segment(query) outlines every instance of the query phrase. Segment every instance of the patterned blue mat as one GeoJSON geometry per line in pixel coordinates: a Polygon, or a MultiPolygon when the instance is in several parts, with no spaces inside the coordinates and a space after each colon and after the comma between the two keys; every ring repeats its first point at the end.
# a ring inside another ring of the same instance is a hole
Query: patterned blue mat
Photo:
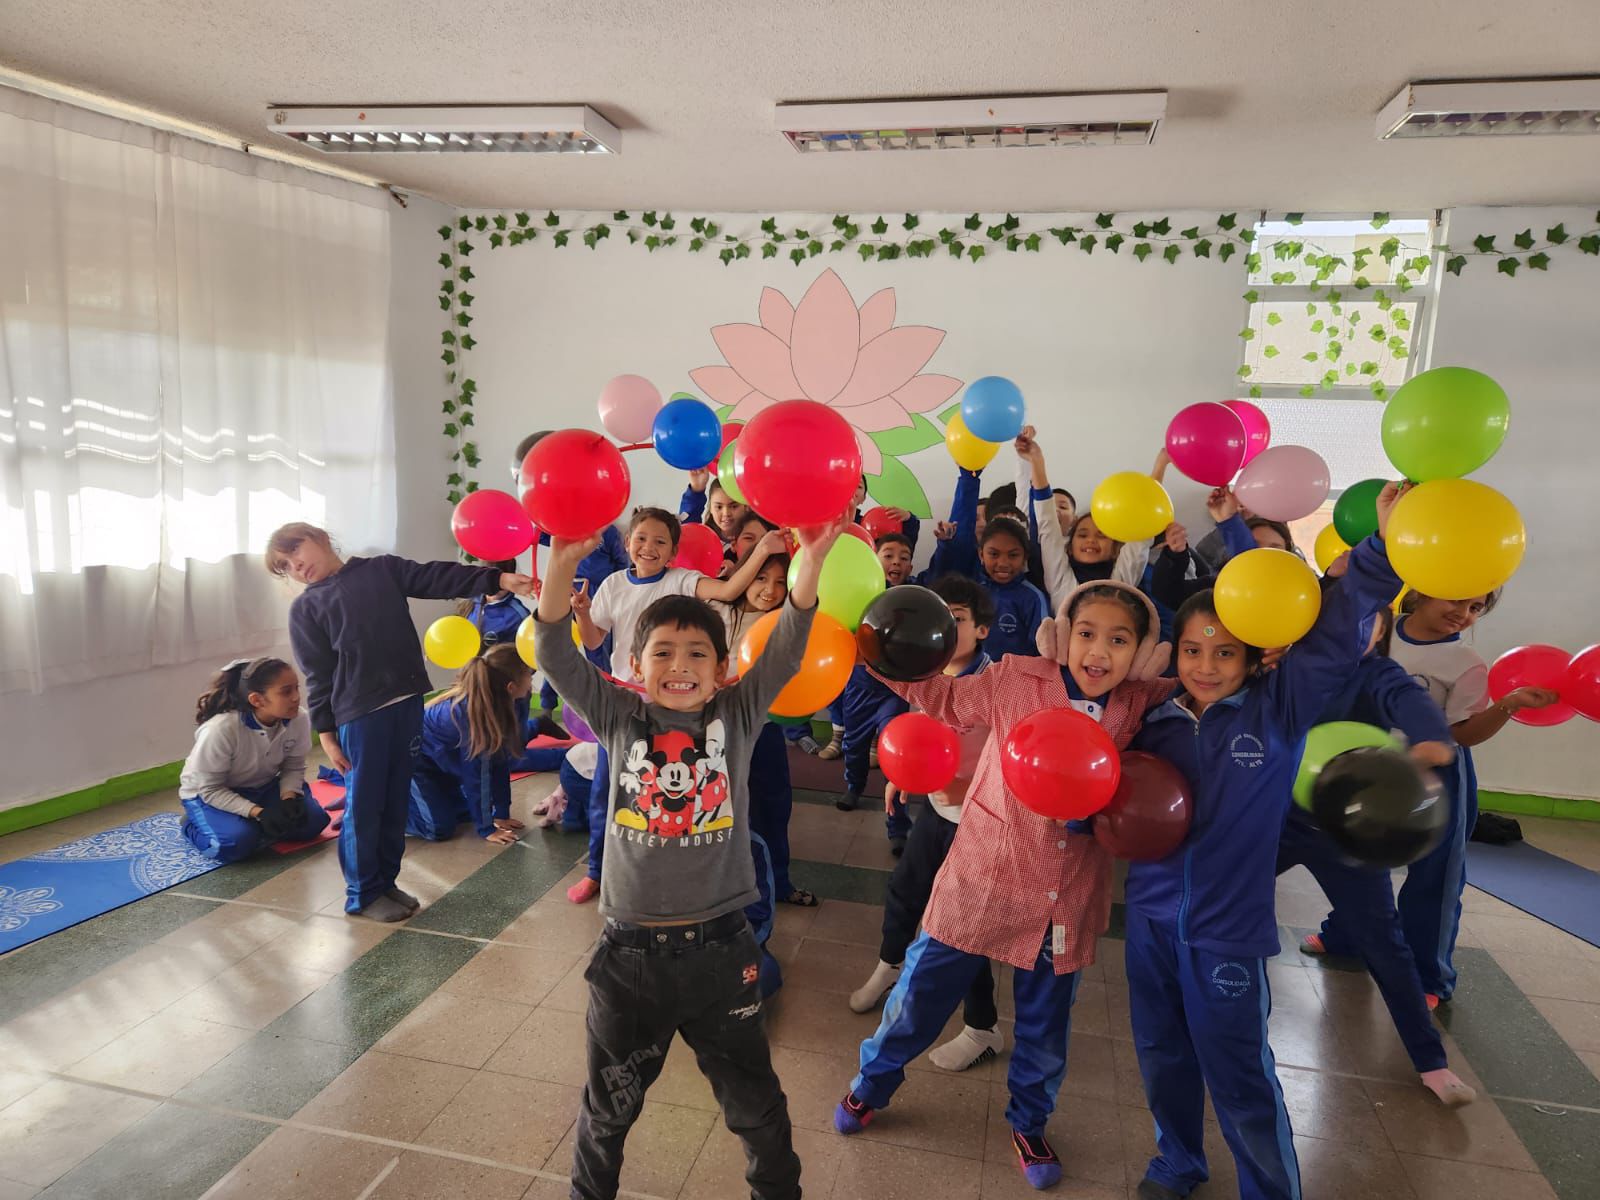
{"type": "Polygon", "coordinates": [[[181,813],[163,812],[0,866],[0,953],[4,953],[215,869],[220,864],[200,853],[180,834],[181,813]]]}

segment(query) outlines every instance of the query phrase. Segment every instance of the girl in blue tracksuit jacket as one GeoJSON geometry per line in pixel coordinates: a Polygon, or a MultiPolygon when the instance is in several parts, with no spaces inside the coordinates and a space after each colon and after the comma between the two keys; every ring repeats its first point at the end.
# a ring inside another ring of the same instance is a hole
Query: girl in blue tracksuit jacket
{"type": "Polygon", "coordinates": [[[507,818],[496,818],[496,809],[509,814],[511,770],[526,742],[521,706],[532,692],[532,672],[511,643],[499,643],[461,669],[455,684],[429,703],[423,713],[421,750],[413,773],[406,834],[436,841],[451,839],[462,820],[471,822],[480,836],[494,844],[510,844],[516,840],[516,829],[507,818]]]}
{"type": "Polygon", "coordinates": [[[1051,612],[1050,604],[1043,592],[1027,580],[1029,545],[1028,531],[1021,523],[1008,517],[995,517],[986,523],[979,545],[980,582],[990,594],[997,614],[985,644],[985,652],[995,661],[1005,654],[1033,656],[1038,654],[1035,638],[1040,625],[1051,612]]]}
{"type": "MultiPolygon", "coordinates": [[[[1430,1015],[1416,961],[1406,941],[1397,910],[1389,869],[1358,864],[1345,856],[1305,809],[1292,805],[1280,842],[1276,869],[1279,875],[1299,864],[1307,867],[1351,932],[1352,954],[1362,958],[1379,988],[1401,1040],[1422,1081],[1446,1106],[1458,1106],[1475,1100],[1475,1092],[1448,1068],[1445,1048],[1430,1015]]],[[[1394,614],[1386,607],[1376,614],[1364,657],[1355,674],[1327,706],[1318,722],[1357,721],[1383,729],[1398,729],[1409,739],[1411,756],[1422,766],[1446,768],[1457,754],[1444,712],[1389,654],[1394,614]]],[[[1325,576],[1325,587],[1336,581],[1325,576]]]]}
{"type": "Polygon", "coordinates": [[[1191,832],[1179,849],[1160,861],[1131,863],[1126,883],[1127,969],[1134,1040],[1159,1147],[1140,1185],[1141,1198],[1182,1197],[1209,1178],[1203,1146],[1204,1097],[1208,1089],[1225,1138],[1235,1156],[1242,1200],[1299,1200],[1300,1184],[1290,1125],[1266,1032],[1270,1001],[1265,960],[1279,952],[1274,893],[1276,858],[1305,734],[1355,672],[1366,643],[1366,621],[1400,590],[1380,537],[1399,491],[1390,485],[1379,500],[1380,533],[1354,549],[1346,577],[1328,591],[1314,627],[1264,680],[1253,675],[1261,653],[1240,643],[1215,615],[1209,592],[1186,600],[1177,617],[1179,694],[1147,716],[1133,748],[1161,755],[1186,775],[1193,795],[1191,832]]]}
{"type": "MultiPolygon", "coordinates": [[[[484,649],[501,642],[514,643],[518,628],[530,614],[530,609],[511,591],[501,591],[490,595],[479,596],[458,605],[457,614],[469,619],[478,630],[484,649]]],[[[505,572],[515,572],[516,566],[515,560],[504,560],[490,564],[505,572]]]]}

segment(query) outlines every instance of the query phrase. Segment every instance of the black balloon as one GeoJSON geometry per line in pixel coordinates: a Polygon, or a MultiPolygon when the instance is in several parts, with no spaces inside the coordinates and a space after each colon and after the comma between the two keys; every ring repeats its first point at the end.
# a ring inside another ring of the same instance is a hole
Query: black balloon
{"type": "Polygon", "coordinates": [[[857,644],[866,663],[885,678],[903,682],[914,682],[929,678],[944,670],[956,653],[957,625],[946,603],[932,591],[922,586],[908,584],[890,588],[874,599],[867,608],[857,632],[857,644]]]}
{"type": "Polygon", "coordinates": [[[1400,750],[1366,746],[1336,755],[1323,767],[1313,788],[1311,811],[1317,823],[1347,856],[1374,867],[1396,868],[1419,860],[1442,841],[1449,821],[1449,798],[1434,780],[1400,750]]]}

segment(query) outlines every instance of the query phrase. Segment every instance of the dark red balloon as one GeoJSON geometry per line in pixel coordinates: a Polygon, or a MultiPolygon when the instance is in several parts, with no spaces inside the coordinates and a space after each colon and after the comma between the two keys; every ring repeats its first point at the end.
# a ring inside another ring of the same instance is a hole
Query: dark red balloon
{"type": "Polygon", "coordinates": [[[1567,668],[1562,689],[1563,700],[1572,706],[1576,712],[1593,721],[1600,722],[1600,643],[1586,648],[1573,655],[1567,668]]]}
{"type": "Polygon", "coordinates": [[[626,507],[631,488],[631,475],[619,449],[603,435],[590,430],[567,429],[548,434],[528,453],[521,470],[522,505],[537,527],[557,538],[575,541],[590,536],[615,520],[626,507]]]}
{"type": "Polygon", "coordinates": [[[924,795],[945,789],[955,778],[960,764],[960,744],[955,730],[925,713],[909,712],[897,716],[884,726],[878,742],[879,763],[886,778],[905,792],[924,795]]]}
{"type": "Polygon", "coordinates": [[[1042,709],[1017,723],[1006,737],[1000,754],[1004,784],[1024,805],[1040,815],[1057,820],[1083,819],[1102,810],[1116,791],[1120,776],[1120,758],[1113,742],[1095,720],[1070,708],[1042,709]]]}
{"type": "Polygon", "coordinates": [[[724,547],[720,538],[709,526],[698,523],[684,523],[681,528],[678,552],[672,565],[697,571],[713,579],[718,578],[724,559],[724,547]]]}
{"type": "MultiPolygon", "coordinates": [[[[1498,701],[1519,688],[1530,687],[1562,692],[1566,685],[1571,657],[1562,649],[1548,644],[1533,644],[1514,648],[1499,656],[1489,668],[1488,687],[1491,700],[1498,701]]],[[[1512,721],[1531,726],[1549,726],[1562,723],[1572,718],[1577,710],[1563,698],[1545,707],[1521,709],[1512,715],[1512,721]]]]}
{"type": "Polygon", "coordinates": [[[862,515],[861,524],[874,540],[888,533],[903,533],[903,521],[899,518],[892,516],[886,508],[878,505],[862,515]]]}
{"type": "Polygon", "coordinates": [[[737,482],[750,506],[765,519],[780,525],[800,528],[826,524],[844,515],[862,479],[862,458],[854,429],[837,411],[812,400],[786,400],[766,408],[748,422],[734,444],[734,466],[737,482]]]}
{"type": "Polygon", "coordinates": [[[856,537],[870,547],[875,546],[874,536],[861,524],[851,522],[845,529],[846,534],[856,537]]]}
{"type": "Polygon", "coordinates": [[[1121,776],[1116,790],[1107,806],[1094,816],[1094,830],[1097,841],[1113,856],[1131,861],[1154,861],[1165,857],[1178,848],[1189,833],[1192,817],[1192,798],[1187,780],[1177,768],[1160,757],[1142,752],[1124,752],[1121,757],[1121,776]]]}

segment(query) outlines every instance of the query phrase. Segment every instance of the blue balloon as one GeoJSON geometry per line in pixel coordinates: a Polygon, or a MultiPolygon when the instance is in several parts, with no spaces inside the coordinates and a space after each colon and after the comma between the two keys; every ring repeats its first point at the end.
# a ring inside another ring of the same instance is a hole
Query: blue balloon
{"type": "Polygon", "coordinates": [[[670,401],[659,410],[654,421],[652,437],[654,447],[663,460],[673,467],[685,470],[703,469],[716,460],[721,449],[721,428],[714,411],[699,399],[685,396],[670,401]]]}
{"type": "Polygon", "coordinates": [[[997,376],[985,376],[968,385],[961,404],[961,416],[967,428],[976,438],[995,443],[1010,442],[1020,434],[1025,422],[1025,408],[1022,393],[1010,380],[997,376]]]}

